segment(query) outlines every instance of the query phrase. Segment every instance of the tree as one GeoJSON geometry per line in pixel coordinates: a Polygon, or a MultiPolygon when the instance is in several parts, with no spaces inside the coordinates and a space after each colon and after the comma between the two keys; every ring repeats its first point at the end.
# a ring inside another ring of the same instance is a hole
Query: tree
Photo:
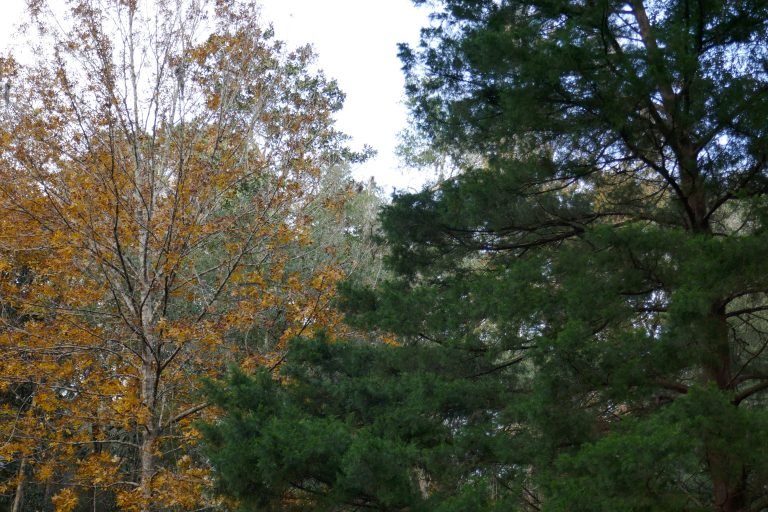
{"type": "Polygon", "coordinates": [[[311,231],[316,218],[341,211],[348,193],[321,187],[324,171],[358,158],[345,147],[345,137],[334,129],[332,117],[344,100],[335,83],[310,70],[313,57],[308,47],[289,52],[259,23],[257,6],[251,2],[165,1],[155,2],[84,0],[68,3],[66,18],[40,1],[29,2],[29,15],[39,30],[33,62],[22,66],[10,55],[2,61],[3,72],[15,82],[0,134],[3,179],[0,190],[5,238],[2,250],[5,313],[1,338],[3,393],[17,393],[3,405],[0,422],[3,461],[19,461],[16,477],[5,488],[21,490],[26,474],[45,484],[45,495],[62,511],[74,510],[87,494],[93,509],[119,508],[124,510],[199,509],[209,483],[205,461],[197,454],[193,420],[209,410],[197,391],[201,375],[217,376],[229,364],[278,364],[288,338],[320,327],[333,330],[338,320],[328,301],[344,268],[330,250],[308,263],[298,255],[320,241],[311,231]]]}
{"type": "Polygon", "coordinates": [[[487,436],[489,424],[498,423],[490,413],[478,413],[480,406],[489,411],[502,407],[512,394],[501,380],[476,379],[471,375],[460,376],[468,369],[483,371],[482,362],[466,362],[461,351],[418,346],[401,347],[358,341],[335,343],[323,337],[294,340],[285,363],[280,368],[277,377],[264,368],[251,377],[236,371],[223,383],[209,385],[208,395],[228,413],[215,423],[201,426],[220,485],[219,491],[238,500],[243,510],[414,510],[423,511],[509,510],[518,496],[505,490],[492,497],[486,490],[490,485],[502,489],[511,480],[497,468],[519,460],[515,439],[487,436]]]}
{"type": "MultiPolygon", "coordinates": [[[[504,403],[478,399],[453,415],[440,408],[413,411],[411,421],[438,418],[461,433],[470,424],[500,451],[468,446],[454,458],[468,470],[455,486],[441,470],[424,462],[421,479],[435,484],[427,494],[467,500],[462,510],[710,510],[726,512],[762,510],[768,499],[767,412],[765,407],[768,288],[761,255],[766,251],[768,135],[768,5],[762,2],[701,1],[445,0],[431,3],[438,9],[418,48],[402,48],[416,128],[437,154],[450,155],[462,168],[461,174],[421,193],[398,195],[381,216],[393,278],[374,290],[352,288],[345,293],[347,319],[353,324],[399,333],[406,357],[415,346],[454,356],[465,365],[445,365],[433,354],[421,368],[436,380],[458,383],[451,393],[459,400],[476,392],[468,382],[481,381],[508,391],[504,403]],[[473,489],[484,498],[470,501],[469,482],[484,481],[473,489]]],[[[331,397],[321,411],[308,404],[303,413],[314,418],[346,418],[334,409],[350,397],[331,397]]],[[[352,417],[396,406],[398,400],[385,396],[380,403],[363,405],[352,417]]],[[[379,509],[419,509],[418,501],[375,504],[379,509]]],[[[386,379],[413,390],[408,378],[393,370],[386,379]]],[[[315,478],[333,493],[351,487],[315,478]]],[[[352,421],[361,436],[371,431],[367,423],[352,421]]],[[[416,456],[406,466],[430,459],[416,456]]],[[[379,432],[381,442],[396,434],[379,432]]]]}
{"type": "Polygon", "coordinates": [[[419,126],[440,149],[481,157],[485,162],[435,191],[399,198],[383,220],[393,251],[393,263],[403,276],[403,294],[432,293],[425,310],[445,301],[475,325],[485,324],[496,334],[476,341],[503,356],[510,349],[533,346],[526,358],[537,366],[532,386],[541,401],[532,418],[554,450],[556,463],[548,470],[556,483],[541,492],[552,509],[709,509],[727,511],[756,509],[765,497],[766,454],[753,450],[763,441],[766,417],[761,394],[768,386],[764,369],[766,284],[759,260],[764,249],[767,143],[764,120],[768,108],[766,63],[768,11],[763,3],[696,2],[446,1],[418,50],[402,49],[419,126]],[[677,455],[663,464],[649,456],[653,448],[677,455]]]}

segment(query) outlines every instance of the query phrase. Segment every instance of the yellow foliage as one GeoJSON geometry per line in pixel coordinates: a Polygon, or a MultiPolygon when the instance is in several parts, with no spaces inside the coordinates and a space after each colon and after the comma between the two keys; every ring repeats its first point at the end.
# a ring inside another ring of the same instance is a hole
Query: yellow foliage
{"type": "Polygon", "coordinates": [[[120,510],[127,512],[138,512],[141,510],[141,506],[144,501],[138,489],[130,490],[119,489],[116,493],[116,503],[120,510]]]}
{"type": "Polygon", "coordinates": [[[74,490],[70,488],[64,488],[51,498],[56,512],[70,512],[74,510],[78,503],[78,497],[74,490]]]}
{"type": "MultiPolygon", "coordinates": [[[[222,375],[230,364],[274,366],[283,360],[288,339],[320,329],[337,330],[341,318],[329,305],[341,273],[334,248],[320,254],[330,262],[303,261],[312,248],[313,227],[325,210],[338,209],[344,200],[318,199],[318,176],[331,148],[320,144],[334,133],[327,121],[330,105],[320,93],[307,103],[299,93],[290,109],[283,108],[275,87],[306,87],[310,55],[279,56],[279,47],[259,30],[257,16],[235,15],[237,2],[216,2],[220,32],[204,39],[190,34],[187,56],[178,56],[174,37],[149,37],[145,25],[124,33],[147,55],[159,56],[157,85],[139,70],[138,107],[125,99],[123,86],[131,88],[130,65],[111,64],[110,51],[124,51],[98,19],[84,8],[72,13],[77,37],[56,42],[63,58],[49,60],[43,51],[36,66],[24,69],[13,60],[0,58],[0,71],[19,72],[20,90],[29,91],[29,106],[10,109],[0,130],[0,274],[0,294],[4,310],[14,311],[0,328],[0,391],[14,398],[0,405],[0,455],[5,461],[25,456],[37,480],[68,484],[52,500],[57,511],[74,510],[79,490],[96,487],[113,494],[122,510],[141,510],[147,491],[162,506],[191,510],[204,506],[211,479],[207,469],[186,455],[200,438],[192,423],[204,413],[211,419],[217,412],[199,406],[200,377],[222,375]],[[141,489],[140,467],[135,462],[143,457],[153,469],[152,489],[141,489]],[[173,67],[184,73],[186,91],[183,96],[173,67]],[[167,49],[148,46],[168,40],[167,49]]],[[[82,6],[107,5],[95,0],[82,0],[82,6]]],[[[189,20],[206,13],[191,11],[189,20]]]]}

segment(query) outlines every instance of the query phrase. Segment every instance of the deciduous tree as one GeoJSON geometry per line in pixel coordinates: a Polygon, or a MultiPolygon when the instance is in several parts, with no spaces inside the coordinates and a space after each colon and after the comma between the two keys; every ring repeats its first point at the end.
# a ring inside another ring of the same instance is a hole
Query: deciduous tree
{"type": "Polygon", "coordinates": [[[257,6],[251,2],[83,0],[68,2],[65,13],[41,1],[29,2],[29,14],[38,32],[31,63],[20,64],[10,56],[3,61],[3,75],[13,77],[12,99],[2,113],[2,186],[4,324],[1,337],[3,393],[15,395],[4,403],[0,420],[3,460],[19,462],[16,480],[8,480],[7,493],[28,474],[43,483],[57,510],[72,510],[87,497],[94,510],[198,509],[209,479],[194,447],[197,437],[190,424],[208,405],[196,392],[201,375],[218,375],[228,364],[258,365],[279,363],[289,337],[321,327],[332,330],[337,321],[328,300],[343,269],[331,253],[313,248],[313,224],[318,216],[339,217],[348,190],[321,189],[323,171],[354,158],[331,119],[344,99],[334,83],[313,70],[309,47],[288,52],[259,21],[257,6]],[[300,253],[311,249],[323,255],[306,264],[300,253]]]}

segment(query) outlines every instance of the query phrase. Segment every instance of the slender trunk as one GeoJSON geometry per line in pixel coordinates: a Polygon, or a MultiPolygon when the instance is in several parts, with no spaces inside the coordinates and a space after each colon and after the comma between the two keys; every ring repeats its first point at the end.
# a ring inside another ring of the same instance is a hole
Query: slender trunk
{"type": "Polygon", "coordinates": [[[51,498],[53,489],[52,488],[52,479],[48,479],[45,483],[43,503],[44,503],[44,508],[46,511],[51,509],[51,498]]]}
{"type": "Polygon", "coordinates": [[[136,278],[136,296],[135,311],[142,335],[141,397],[144,413],[140,458],[140,482],[142,497],[141,512],[149,512],[152,507],[151,503],[153,494],[152,483],[156,469],[155,450],[159,432],[159,426],[157,419],[158,363],[159,342],[154,331],[157,325],[156,310],[156,296],[153,265],[155,261],[150,242],[153,230],[155,193],[154,170],[150,159],[144,158],[140,135],[143,131],[139,113],[139,91],[133,34],[135,7],[129,11],[129,31],[130,75],[133,106],[134,137],[132,142],[134,155],[134,181],[135,219],[139,228],[136,246],[138,250],[139,266],[136,278]]]}
{"type": "Polygon", "coordinates": [[[140,481],[142,496],[142,501],[141,512],[148,512],[151,510],[152,490],[152,481],[155,469],[154,452],[154,447],[156,439],[156,432],[146,432],[143,437],[141,448],[141,477],[140,481]]]}
{"type": "Polygon", "coordinates": [[[12,508],[12,512],[21,512],[23,509],[23,495],[25,479],[26,456],[22,456],[20,460],[17,481],[16,490],[13,504],[12,508]]]}
{"type": "MultiPolygon", "coordinates": [[[[141,402],[143,406],[143,427],[140,455],[140,481],[142,496],[142,512],[151,511],[152,483],[155,472],[155,450],[159,432],[157,404],[159,379],[158,370],[158,358],[159,342],[155,334],[156,321],[154,307],[155,303],[153,288],[151,281],[151,251],[149,245],[149,234],[151,223],[151,211],[139,211],[137,216],[142,227],[138,247],[140,252],[141,274],[138,279],[140,303],[138,310],[142,336],[142,362],[140,379],[141,385],[141,402]]],[[[146,180],[139,170],[137,174],[137,182],[143,185],[146,180]]]]}
{"type": "Polygon", "coordinates": [[[151,350],[145,349],[145,360],[142,370],[142,401],[145,407],[144,429],[141,442],[140,463],[140,481],[142,496],[142,512],[147,512],[151,510],[152,488],[152,482],[155,472],[155,446],[158,435],[158,429],[156,421],[156,388],[157,384],[156,373],[156,366],[153,362],[151,350]]]}
{"type": "Polygon", "coordinates": [[[676,149],[680,171],[680,187],[684,196],[685,202],[684,206],[688,229],[693,233],[711,235],[711,228],[708,216],[707,194],[704,184],[704,178],[701,174],[698,164],[696,150],[688,135],[683,133],[677,136],[676,149]]]}

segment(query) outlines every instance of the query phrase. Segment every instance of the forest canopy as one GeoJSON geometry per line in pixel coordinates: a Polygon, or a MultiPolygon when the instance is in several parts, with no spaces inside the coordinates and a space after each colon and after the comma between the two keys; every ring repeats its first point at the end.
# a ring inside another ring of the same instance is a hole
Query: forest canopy
{"type": "Polygon", "coordinates": [[[766,412],[768,327],[765,267],[768,145],[768,5],[759,1],[444,0],[426,2],[435,12],[418,46],[401,48],[413,118],[411,154],[437,155],[453,165],[453,175],[420,192],[396,195],[380,217],[390,277],[374,288],[346,281],[341,298],[347,321],[360,329],[397,334],[398,348],[359,340],[342,346],[321,340],[296,342],[277,379],[237,375],[211,395],[229,413],[207,433],[222,487],[255,510],[638,511],[759,511],[768,506],[768,416],[766,412]],[[231,472],[234,461],[249,461],[268,472],[251,477],[231,472]],[[296,424],[297,441],[275,435],[296,424]],[[247,442],[248,449],[229,459],[227,449],[247,442]]]}
{"type": "Polygon", "coordinates": [[[419,192],[397,193],[380,211],[375,186],[353,182],[349,168],[367,156],[353,152],[333,121],[345,98],[336,83],[317,70],[310,47],[288,49],[261,20],[251,0],[74,0],[66,3],[27,1],[31,55],[0,54],[0,439],[0,503],[10,510],[158,512],[188,510],[472,512],[515,511],[671,511],[756,512],[768,509],[768,276],[765,269],[768,223],[768,4],[760,0],[415,0],[434,11],[418,45],[400,47],[412,120],[403,153],[424,165],[441,165],[441,177],[419,192]]]}

